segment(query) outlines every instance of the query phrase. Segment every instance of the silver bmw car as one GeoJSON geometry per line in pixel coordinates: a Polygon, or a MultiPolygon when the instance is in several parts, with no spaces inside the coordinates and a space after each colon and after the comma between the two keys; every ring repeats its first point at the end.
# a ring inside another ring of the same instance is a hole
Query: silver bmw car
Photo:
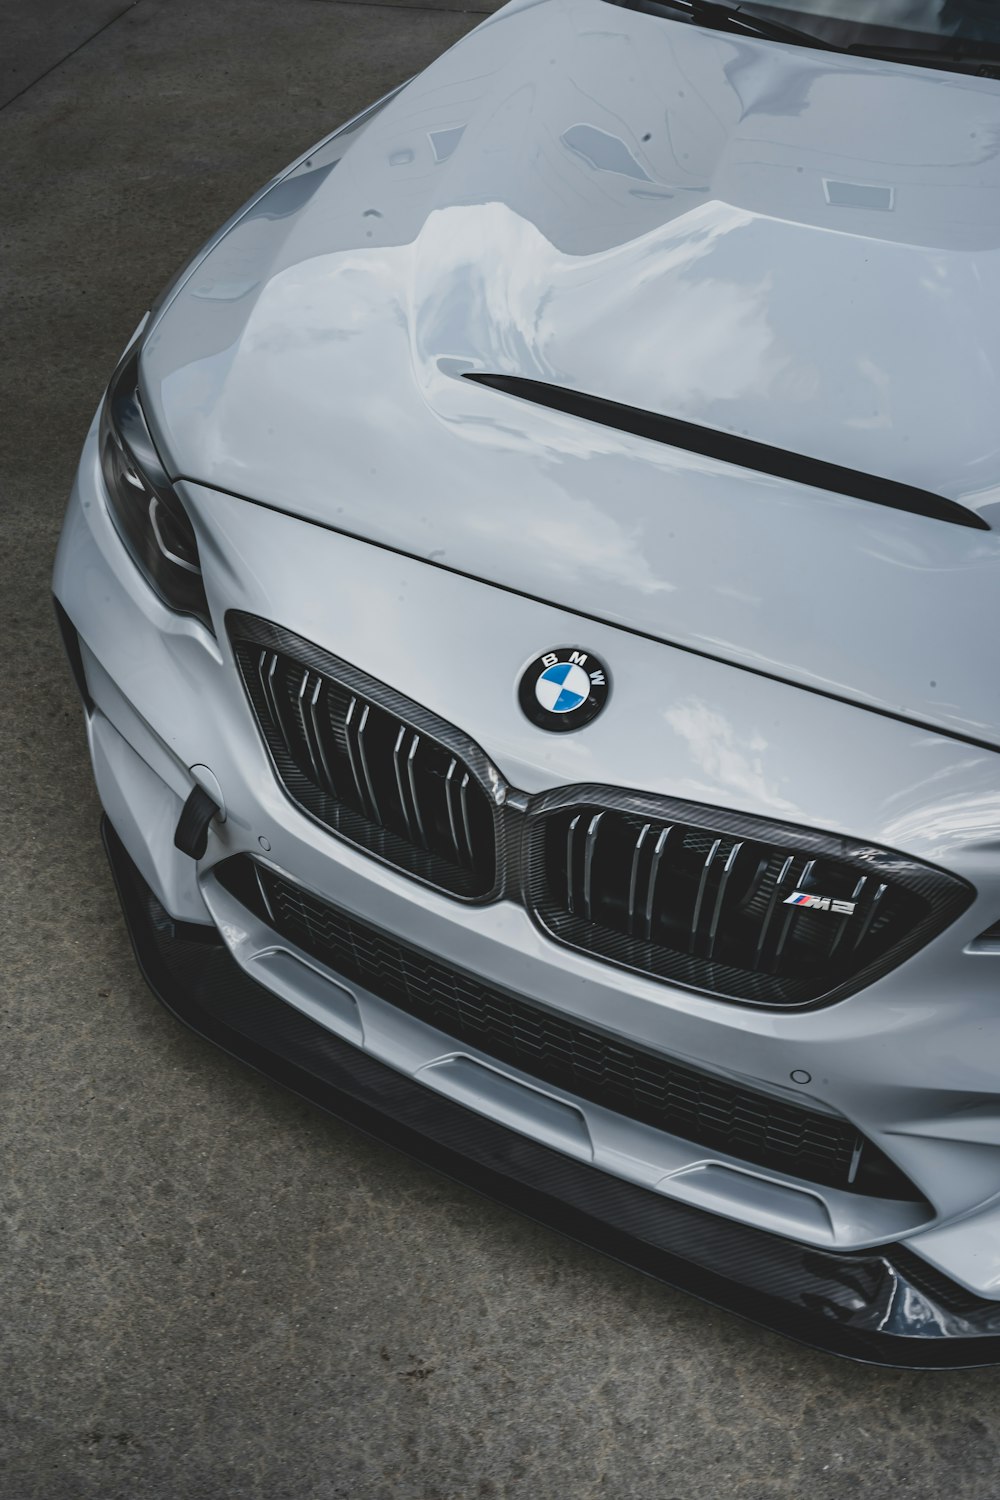
{"type": "Polygon", "coordinates": [[[977,0],[514,0],[419,76],[323,140],[256,196],[199,252],[139,324],[88,434],[55,565],[56,612],[81,695],[112,868],[136,954],[152,989],[182,1021],[251,1065],[380,1138],[649,1274],[821,1348],[873,1362],[929,1367],[1000,1361],[1000,673],[994,660],[1000,545],[1000,15],[977,0]]]}

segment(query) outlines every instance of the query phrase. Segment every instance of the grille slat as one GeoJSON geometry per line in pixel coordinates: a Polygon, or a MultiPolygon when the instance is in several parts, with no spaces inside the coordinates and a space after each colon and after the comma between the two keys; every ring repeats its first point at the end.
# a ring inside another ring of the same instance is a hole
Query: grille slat
{"type": "Polygon", "coordinates": [[[628,932],[631,937],[636,935],[637,901],[639,890],[639,874],[643,853],[643,849],[651,827],[650,823],[645,823],[638,834],[634,848],[630,872],[627,916],[628,914],[628,932]]]}
{"type": "Polygon", "coordinates": [[[371,705],[366,703],[362,709],[357,725],[355,737],[358,759],[360,764],[372,816],[374,821],[380,823],[384,821],[379,805],[366,750],[365,736],[372,710],[371,705]]]}
{"type": "Polygon", "coordinates": [[[887,893],[887,888],[885,884],[881,884],[876,891],[864,914],[862,921],[859,925],[854,944],[855,950],[861,945],[873,925],[880,905],[887,893]]]}
{"type": "MultiPolygon", "coordinates": [[[[352,696],[344,721],[344,733],[350,767],[358,805],[363,811],[367,811],[365,788],[361,773],[361,758],[357,743],[356,723],[359,712],[358,698],[352,696]]],[[[374,821],[378,821],[377,814],[374,821]]]]}
{"type": "Polygon", "coordinates": [[[408,730],[406,724],[401,724],[396,737],[393,754],[393,769],[406,828],[407,835],[411,842],[416,843],[413,820],[408,799],[408,780],[405,776],[403,768],[403,747],[408,735],[408,730]]]}
{"type": "Polygon", "coordinates": [[[645,908],[645,938],[651,941],[657,889],[657,884],[664,853],[672,831],[669,827],[659,832],[654,847],[648,878],[645,908]]]}
{"type": "Polygon", "coordinates": [[[709,959],[713,958],[720,921],[725,904],[726,895],[735,865],[740,858],[744,848],[742,842],[737,842],[731,848],[725,862],[719,882],[707,936],[707,955],[709,959]]]}
{"type": "Polygon", "coordinates": [[[582,814],[578,814],[570,819],[567,830],[566,843],[567,905],[570,913],[575,915],[577,900],[576,877],[576,835],[582,819],[582,814]]]}
{"type": "Polygon", "coordinates": [[[321,782],[322,774],[315,753],[315,749],[307,716],[307,711],[304,699],[310,685],[310,678],[308,670],[303,670],[298,691],[293,700],[297,735],[301,737],[316,781],[321,782]]]}
{"type": "Polygon", "coordinates": [[[472,798],[470,773],[465,770],[459,788],[459,799],[463,830],[470,863],[475,863],[475,853],[471,828],[471,804],[472,798]]]}
{"type": "Polygon", "coordinates": [[[290,734],[283,707],[277,692],[275,679],[279,663],[279,659],[276,653],[271,652],[262,654],[261,663],[261,673],[265,692],[273,718],[281,734],[287,739],[294,738],[294,734],[290,734]]]}
{"type": "Polygon", "coordinates": [[[315,770],[317,782],[330,795],[336,796],[336,790],[323,742],[319,705],[323,691],[323,681],[318,675],[312,681],[308,668],[304,673],[300,700],[303,728],[309,749],[310,758],[315,770]]]}
{"type": "MultiPolygon", "coordinates": [[[[781,925],[780,935],[773,956],[773,963],[776,968],[781,962],[794,923],[804,915],[803,909],[794,906],[785,909],[784,919],[781,925]]],[[[812,878],[815,867],[815,861],[809,860],[805,865],[800,878],[797,884],[800,889],[807,889],[812,878]]]]}
{"type": "MultiPolygon", "coordinates": [[[[832,934],[828,957],[832,959],[837,952],[850,924],[851,917],[844,914],[836,924],[832,924],[832,934]]],[[[856,905],[860,902],[865,889],[868,884],[868,877],[862,876],[856,884],[852,892],[851,899],[856,905]]]]}
{"type": "Polygon", "coordinates": [[[692,951],[696,952],[699,946],[701,921],[705,895],[711,872],[722,843],[721,839],[716,839],[711,848],[705,860],[700,877],[692,915],[690,931],[690,943],[692,951]]]}
{"type": "Polygon", "coordinates": [[[598,812],[590,820],[585,838],[584,853],[583,888],[583,909],[586,920],[592,920],[593,897],[593,865],[596,852],[599,828],[604,812],[598,812]]]}
{"type": "Polygon", "coordinates": [[[456,862],[467,865],[469,856],[460,839],[459,830],[461,823],[461,807],[460,802],[456,813],[456,801],[459,794],[455,778],[458,767],[457,759],[452,757],[445,779],[445,793],[449,826],[456,862]]]}
{"type": "Polygon", "coordinates": [[[615,1038],[494,987],[356,919],[247,856],[236,856],[216,869],[222,883],[288,941],[318,959],[345,980],[352,981],[444,1033],[542,1081],[706,1148],[819,1184],[888,1197],[915,1198],[915,1190],[871,1142],[864,1141],[854,1183],[849,1179],[859,1137],[850,1122],[784,1101],[615,1038]]]}
{"type": "Polygon", "coordinates": [[[415,762],[420,743],[420,737],[414,731],[411,741],[409,751],[406,758],[407,779],[410,793],[410,804],[419,841],[422,847],[427,848],[427,838],[420,807],[419,788],[415,762]]]}
{"type": "Polygon", "coordinates": [[[760,925],[758,940],[755,947],[751,965],[756,971],[761,969],[770,928],[776,909],[787,891],[791,889],[791,875],[794,865],[794,856],[789,856],[782,865],[768,900],[765,916],[760,925]]]}

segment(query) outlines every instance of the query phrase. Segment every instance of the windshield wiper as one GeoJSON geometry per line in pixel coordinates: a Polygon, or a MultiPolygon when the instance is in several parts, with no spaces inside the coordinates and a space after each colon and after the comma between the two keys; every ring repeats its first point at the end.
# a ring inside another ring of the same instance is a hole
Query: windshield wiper
{"type": "Polygon", "coordinates": [[[747,11],[739,4],[729,4],[722,0],[609,0],[613,3],[629,9],[670,17],[681,17],[698,26],[764,39],[787,42],[816,49],[839,52],[846,50],[813,34],[747,11]]]}
{"type": "Polygon", "coordinates": [[[981,45],[973,42],[964,45],[956,38],[953,45],[903,46],[860,43],[848,44],[841,49],[845,54],[955,71],[967,72],[993,77],[1000,75],[1000,58],[986,54],[981,45]]]}

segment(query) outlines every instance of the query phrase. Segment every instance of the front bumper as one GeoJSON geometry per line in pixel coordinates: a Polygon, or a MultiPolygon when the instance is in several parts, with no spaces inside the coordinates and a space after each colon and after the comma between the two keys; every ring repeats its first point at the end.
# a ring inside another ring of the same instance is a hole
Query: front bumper
{"type": "MultiPolygon", "coordinates": [[[[199,540],[218,636],[169,612],[144,584],[117,538],[106,511],[92,435],[85,449],[56,564],[55,592],[69,623],[101,799],[142,885],[165,914],[155,931],[202,932],[202,942],[170,949],[203,1013],[213,1004],[192,960],[221,970],[283,1017],[285,1026],[463,1123],[459,1137],[506,1141],[503,1151],[641,1205],[658,1223],[697,1224],[709,1291],[676,1273],[667,1277],[729,1307],[750,1281],[780,1306],[787,1286],[801,1286],[790,1267],[819,1258],[850,1267],[906,1263],[908,1290],[861,1298],[875,1323],[904,1317],[936,1340],[977,1337],[975,1362],[992,1360],[982,1335],[953,1324],[969,1294],[985,1329],[1000,1294],[1000,1008],[995,1003],[996,950],[971,950],[1000,910],[1000,756],[636,638],[196,485],[183,486],[199,540]],[[978,898],[963,917],[902,966],[837,1005],[792,1014],[734,1006],[614,969],[549,941],[521,909],[506,901],[470,908],[381,865],[312,822],[281,792],[255,724],[223,628],[228,609],[275,618],[408,694],[476,738],[511,782],[533,794],[571,783],[604,782],[785,818],[891,846],[953,870],[976,887],[978,898]],[[504,1086],[528,1101],[508,1111],[458,1088],[459,1072],[438,1065],[456,1050],[441,1033],[306,965],[288,961],[274,935],[232,913],[212,871],[224,858],[267,851],[267,860],[312,891],[335,893],[338,905],[484,979],[552,1010],[789,1102],[825,1110],[860,1129],[904,1171],[925,1198],[921,1206],[831,1191],[745,1166],[557,1090],[542,1092],[508,1069],[504,1086]],[[585,634],[587,643],[616,668],[614,705],[583,735],[562,743],[527,724],[512,701],[519,668],[542,644],[585,634]],[[198,863],[177,852],[173,837],[181,806],[199,781],[224,809],[198,863]],[[939,1270],[950,1289],[930,1315],[909,1298],[939,1270]],[[773,1248],[752,1273],[737,1266],[750,1246],[773,1248]],[[648,684],[663,680],[661,713],[650,712],[648,684]],[[743,1246],[713,1259],[707,1244],[743,1246]]],[[[176,977],[154,984],[182,1011],[176,977]]],[[[270,1032],[252,1037],[256,1066],[270,1032]]],[[[966,1363],[952,1354],[915,1363],[966,1363]]]]}
{"type": "Polygon", "coordinates": [[[435,1093],[347,1043],[246,975],[214,929],[172,921],[143,879],[108,820],[103,820],[105,844],[137,960],[153,992],[182,1022],[238,1059],[365,1132],[544,1224],[683,1291],[821,1350],[874,1364],[927,1369],[978,1366],[1000,1362],[1000,1304],[975,1297],[933,1271],[903,1246],[891,1245],[874,1252],[831,1254],[693,1208],[594,1169],[435,1093]]]}

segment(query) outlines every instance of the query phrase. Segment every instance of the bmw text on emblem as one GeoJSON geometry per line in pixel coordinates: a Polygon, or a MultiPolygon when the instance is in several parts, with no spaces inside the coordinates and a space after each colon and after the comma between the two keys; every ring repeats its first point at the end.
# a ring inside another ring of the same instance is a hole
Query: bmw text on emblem
{"type": "Polygon", "coordinates": [[[610,688],[607,669],[596,656],[579,648],[566,646],[552,649],[534,660],[524,671],[520,680],[518,695],[522,710],[533,723],[549,731],[564,732],[580,728],[592,721],[606,704],[610,688]]]}

